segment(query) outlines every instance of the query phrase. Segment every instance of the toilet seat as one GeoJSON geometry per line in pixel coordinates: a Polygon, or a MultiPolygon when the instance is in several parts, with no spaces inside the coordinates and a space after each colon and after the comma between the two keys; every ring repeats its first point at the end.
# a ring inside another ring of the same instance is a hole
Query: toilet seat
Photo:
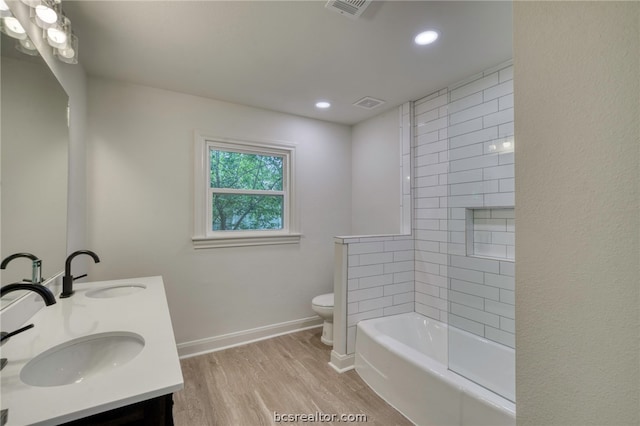
{"type": "Polygon", "coordinates": [[[333,307],[334,305],[334,294],[332,293],[327,293],[329,294],[325,294],[317,296],[312,299],[312,305],[313,305],[321,307],[333,307]]]}

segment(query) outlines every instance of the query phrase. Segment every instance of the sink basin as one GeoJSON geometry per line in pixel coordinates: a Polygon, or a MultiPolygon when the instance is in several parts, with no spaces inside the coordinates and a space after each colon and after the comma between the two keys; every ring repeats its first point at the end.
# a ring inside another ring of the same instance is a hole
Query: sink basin
{"type": "Polygon", "coordinates": [[[121,366],[135,358],[143,350],[145,343],[144,338],[136,333],[126,332],[107,332],[94,334],[71,340],[56,346],[40,354],[27,363],[20,372],[20,377],[23,382],[29,385],[43,387],[58,386],[79,383],[93,376],[108,372],[121,366]]]}
{"type": "Polygon", "coordinates": [[[109,298],[125,296],[130,295],[142,290],[146,289],[146,286],[139,284],[123,284],[119,285],[101,288],[89,291],[86,294],[87,297],[94,298],[109,298]]]}

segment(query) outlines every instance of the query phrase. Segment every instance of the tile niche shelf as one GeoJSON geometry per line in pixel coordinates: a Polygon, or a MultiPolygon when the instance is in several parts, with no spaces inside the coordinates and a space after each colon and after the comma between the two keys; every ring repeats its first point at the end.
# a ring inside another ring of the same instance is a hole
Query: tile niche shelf
{"type": "Polygon", "coordinates": [[[494,259],[506,261],[515,261],[515,211],[513,207],[487,207],[483,208],[466,208],[466,252],[467,256],[494,259]]]}

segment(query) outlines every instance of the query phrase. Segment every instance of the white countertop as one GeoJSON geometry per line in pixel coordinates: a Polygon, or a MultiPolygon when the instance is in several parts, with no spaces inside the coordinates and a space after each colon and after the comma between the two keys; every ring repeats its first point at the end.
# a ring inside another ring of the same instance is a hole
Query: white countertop
{"type": "Polygon", "coordinates": [[[9,361],[1,373],[0,407],[9,409],[9,420],[6,426],[34,424],[51,425],[58,424],[174,392],[183,387],[183,380],[163,284],[161,276],[74,284],[75,295],[61,300],[56,293],[57,303],[42,309],[25,323],[34,323],[35,328],[12,337],[1,348],[2,356],[9,361]],[[23,383],[20,378],[20,371],[31,359],[46,350],[61,343],[87,335],[106,332],[135,332],[144,338],[145,345],[141,352],[129,362],[107,372],[96,374],[79,383],[48,387],[35,387],[23,383]],[[88,298],[86,292],[100,288],[127,284],[142,284],[147,288],[129,295],[111,298],[88,298]]]}

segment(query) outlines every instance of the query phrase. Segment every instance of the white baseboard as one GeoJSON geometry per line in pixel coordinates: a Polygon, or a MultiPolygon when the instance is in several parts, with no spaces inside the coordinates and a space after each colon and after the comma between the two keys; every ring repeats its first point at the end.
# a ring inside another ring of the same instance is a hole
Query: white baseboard
{"type": "Polygon", "coordinates": [[[340,354],[332,350],[331,355],[331,360],[329,363],[330,366],[339,373],[343,373],[353,369],[355,365],[355,354],[340,354]]]}
{"type": "Polygon", "coordinates": [[[323,321],[319,316],[314,316],[270,325],[232,333],[207,338],[181,343],[177,345],[179,357],[182,359],[246,344],[290,333],[323,326],[323,321]]]}

